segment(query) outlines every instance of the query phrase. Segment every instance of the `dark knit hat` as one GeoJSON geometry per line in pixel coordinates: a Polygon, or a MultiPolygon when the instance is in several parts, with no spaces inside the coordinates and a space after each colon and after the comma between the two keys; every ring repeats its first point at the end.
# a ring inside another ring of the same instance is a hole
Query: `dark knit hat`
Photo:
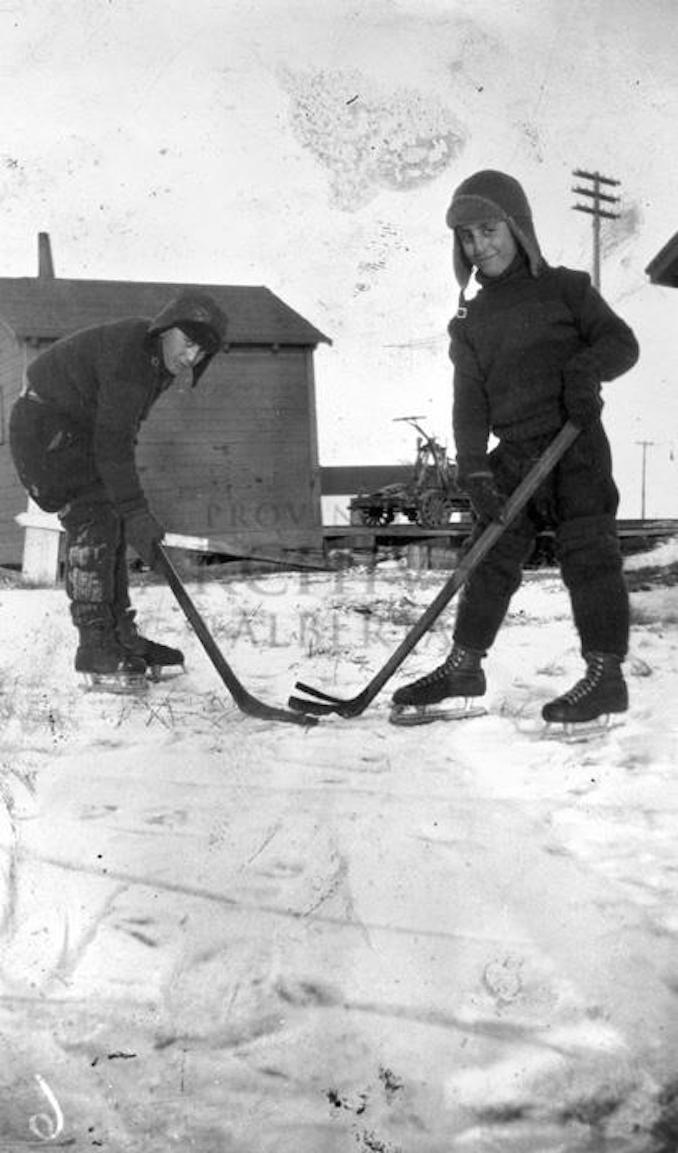
{"type": "Polygon", "coordinates": [[[532,275],[536,277],[540,274],[544,261],[535,232],[530,205],[520,183],[511,176],[495,170],[482,170],[463,181],[455,191],[446,216],[446,223],[454,232],[453,258],[455,274],[462,289],[467,285],[472,269],[459,240],[457,228],[501,219],[507,223],[515,239],[526,255],[532,275]]]}
{"type": "Polygon", "coordinates": [[[182,321],[176,325],[191,342],[198,345],[208,356],[212,356],[220,350],[222,346],[221,340],[217,331],[209,325],[191,321],[182,321]]]}
{"type": "Polygon", "coordinates": [[[227,329],[227,317],[211,296],[205,293],[188,291],[182,294],[169,302],[151,322],[148,333],[157,334],[174,327],[180,328],[191,340],[199,344],[210,357],[224,347],[227,329]]]}

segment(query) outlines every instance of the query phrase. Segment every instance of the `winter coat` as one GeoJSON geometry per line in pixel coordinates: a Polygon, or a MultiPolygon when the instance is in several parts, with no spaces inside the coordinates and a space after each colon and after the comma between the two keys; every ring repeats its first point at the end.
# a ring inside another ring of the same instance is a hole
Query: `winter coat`
{"type": "MultiPolygon", "coordinates": [[[[82,457],[90,459],[109,496],[122,516],[147,507],[135,462],[135,447],[139,427],[160,395],[173,383],[174,378],[164,366],[158,333],[146,319],[127,319],[79,331],[58,341],[39,355],[28,367],[25,393],[50,415],[49,429],[62,428],[69,443],[77,446],[82,457]]],[[[210,358],[206,358],[192,369],[195,379],[205,370],[210,358]]],[[[52,456],[53,468],[58,469],[59,459],[52,456]]]]}
{"type": "Polygon", "coordinates": [[[565,421],[563,398],[564,370],[592,379],[594,389],[630,369],[638,358],[638,345],[631,330],[594,289],[587,273],[544,264],[536,277],[520,252],[503,275],[495,278],[478,276],[482,288],[472,300],[461,299],[461,306],[449,325],[450,355],[454,365],[453,424],[459,472],[462,476],[485,467],[489,433],[493,433],[500,441],[520,441],[545,433],[555,433],[565,421]]]}

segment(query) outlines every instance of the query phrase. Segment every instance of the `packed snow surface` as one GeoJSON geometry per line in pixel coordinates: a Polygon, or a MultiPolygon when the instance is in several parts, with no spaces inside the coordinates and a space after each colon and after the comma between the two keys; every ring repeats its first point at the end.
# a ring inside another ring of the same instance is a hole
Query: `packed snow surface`
{"type": "MultiPolygon", "coordinates": [[[[391,688],[433,667],[448,651],[454,612],[451,607],[361,717],[324,719],[312,729],[250,718],[237,710],[166,585],[146,580],[132,590],[143,633],[184,649],[188,670],[136,698],[84,693],[72,668],[75,640],[63,590],[0,586],[2,654],[0,1031],[2,1038],[0,1149],[62,1144],[121,1153],[534,1153],[673,1153],[678,1137],[678,864],[676,763],[678,678],[678,544],[626,560],[634,619],[627,673],[632,704],[622,723],[587,744],[546,739],[538,717],[543,703],[570,685],[583,672],[566,596],[555,570],[529,571],[487,663],[487,717],[401,729],[387,722],[391,688]]],[[[298,678],[346,698],[365,687],[442,585],[445,573],[409,571],[398,561],[370,568],[239,577],[205,575],[187,586],[223,653],[252,693],[282,707],[298,678]]]]}

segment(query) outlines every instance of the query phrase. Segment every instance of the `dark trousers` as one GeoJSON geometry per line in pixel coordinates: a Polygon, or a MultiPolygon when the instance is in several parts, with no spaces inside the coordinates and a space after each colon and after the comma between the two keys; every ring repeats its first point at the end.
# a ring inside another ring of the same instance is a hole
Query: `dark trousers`
{"type": "MultiPolygon", "coordinates": [[[[551,527],[555,533],[556,555],[570,598],[574,622],[580,638],[582,652],[598,651],[625,656],[628,650],[629,604],[616,525],[619,495],[613,480],[610,447],[602,425],[598,421],[579,436],[516,520],[508,527],[472,575],[461,594],[453,637],[459,645],[483,651],[490,648],[504,619],[512,597],[521,582],[523,567],[533,550],[537,533],[551,527]]],[[[552,438],[548,436],[517,443],[501,443],[489,456],[498,488],[509,496],[532,467],[552,438]]],[[[471,546],[487,526],[478,522],[467,545],[471,546]]]]}
{"type": "Polygon", "coordinates": [[[22,396],[14,405],[10,419],[10,447],[19,478],[33,500],[46,511],[57,513],[66,533],[66,591],[71,603],[71,615],[76,626],[96,620],[107,620],[112,624],[130,608],[124,526],[97,472],[89,433],[54,408],[22,396]]]}

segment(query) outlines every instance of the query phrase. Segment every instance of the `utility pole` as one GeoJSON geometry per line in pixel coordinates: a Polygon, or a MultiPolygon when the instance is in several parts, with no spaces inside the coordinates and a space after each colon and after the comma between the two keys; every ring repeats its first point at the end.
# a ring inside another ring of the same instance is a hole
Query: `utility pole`
{"type": "Polygon", "coordinates": [[[644,520],[646,511],[646,472],[647,448],[656,446],[654,442],[643,440],[634,442],[642,448],[642,461],[641,484],[641,519],[644,520]]]}
{"type": "Polygon", "coordinates": [[[593,274],[592,278],[595,289],[600,290],[600,238],[601,218],[617,219],[620,213],[601,207],[601,202],[612,204],[618,203],[620,198],[601,191],[601,184],[607,187],[620,185],[620,181],[602,176],[597,172],[591,173],[578,169],[573,171],[573,176],[580,179],[591,181],[593,187],[573,186],[572,191],[580,195],[593,199],[593,205],[577,203],[571,207],[576,210],[588,213],[593,216],[593,274]]]}

